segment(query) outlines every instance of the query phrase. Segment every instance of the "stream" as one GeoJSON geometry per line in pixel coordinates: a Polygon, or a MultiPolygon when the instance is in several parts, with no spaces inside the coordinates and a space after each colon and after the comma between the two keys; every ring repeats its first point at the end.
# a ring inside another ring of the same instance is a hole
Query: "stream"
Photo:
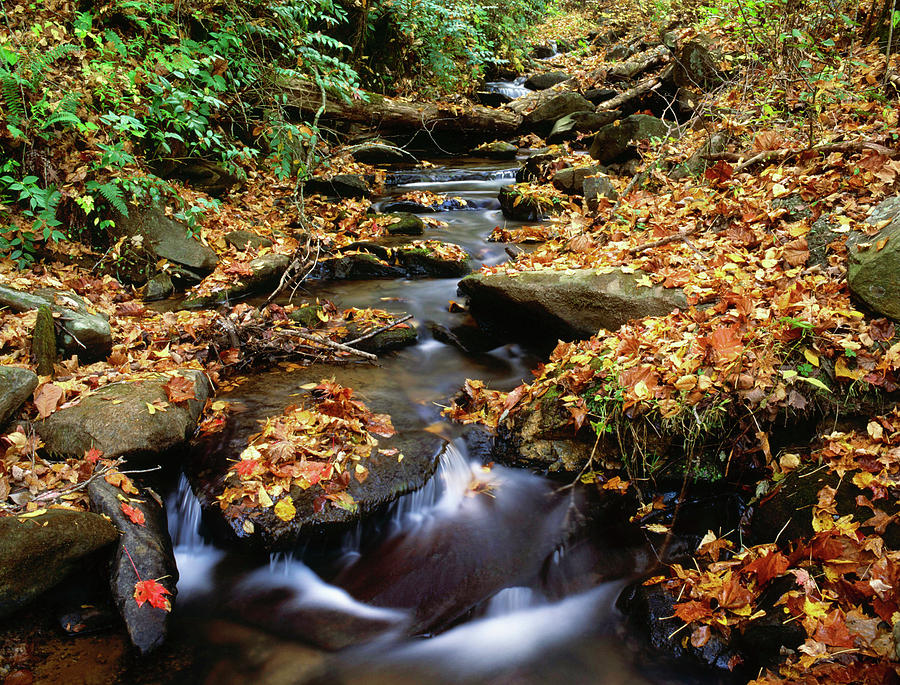
{"type": "MultiPolygon", "coordinates": [[[[168,682],[265,683],[495,683],[536,684],[559,678],[571,683],[722,683],[718,676],[681,672],[650,657],[630,639],[614,603],[626,583],[654,565],[653,550],[624,539],[617,527],[592,525],[587,494],[534,474],[497,465],[485,469],[484,438],[441,420],[439,407],[469,378],[480,378],[491,387],[508,389],[529,378],[540,358],[518,345],[506,345],[480,355],[468,355],[431,337],[427,321],[451,327],[465,315],[448,312],[458,279],[334,282],[312,288],[301,296],[327,298],[343,308],[372,306],[414,315],[419,328],[418,344],[384,356],[379,366],[335,367],[332,372],[365,400],[389,397],[397,430],[429,428],[447,440],[436,475],[420,490],[401,497],[384,512],[337,539],[313,541],[287,554],[252,555],[218,546],[205,528],[198,503],[185,476],[168,496],[168,518],[181,577],[171,639],[192,646],[192,665],[163,679],[168,682]]],[[[469,160],[465,164],[400,175],[382,202],[409,190],[427,190],[465,198],[472,208],[438,213],[448,227],[428,230],[426,236],[456,243],[468,250],[477,264],[496,264],[506,259],[503,245],[485,242],[493,227],[506,223],[496,201],[497,191],[514,177],[509,164],[469,160]]],[[[281,412],[303,381],[293,372],[271,371],[252,378],[223,399],[242,405],[233,429],[222,440],[237,453],[261,420],[281,412]]]]}

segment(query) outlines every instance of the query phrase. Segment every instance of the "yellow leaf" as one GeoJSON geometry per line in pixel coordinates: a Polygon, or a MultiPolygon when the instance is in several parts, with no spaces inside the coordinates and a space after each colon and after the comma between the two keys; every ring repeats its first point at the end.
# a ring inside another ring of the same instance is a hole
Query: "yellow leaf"
{"type": "Polygon", "coordinates": [[[660,524],[648,524],[642,527],[649,531],[656,533],[668,533],[669,531],[668,527],[664,525],[660,524]]]}
{"type": "Polygon", "coordinates": [[[865,375],[865,371],[861,369],[851,370],[848,365],[846,360],[844,357],[840,357],[835,364],[835,374],[837,377],[848,378],[854,380],[858,380],[865,375]]]}
{"type": "Polygon", "coordinates": [[[31,518],[39,516],[47,513],[47,508],[41,508],[34,511],[19,515],[17,518],[22,519],[31,518]]]}
{"type": "Polygon", "coordinates": [[[258,501],[260,505],[265,508],[271,507],[273,503],[269,495],[265,489],[261,485],[258,490],[258,501]]]}
{"type": "Polygon", "coordinates": [[[296,514],[296,509],[290,497],[289,496],[283,498],[276,503],[274,509],[275,515],[281,520],[286,522],[292,520],[296,514]]]}
{"type": "Polygon", "coordinates": [[[248,519],[243,521],[242,526],[243,531],[247,534],[252,534],[255,530],[255,526],[251,520],[248,519]]]}
{"type": "Polygon", "coordinates": [[[773,197],[781,197],[789,192],[787,188],[783,185],[779,183],[775,183],[772,187],[772,191],[773,197]]]}
{"type": "Polygon", "coordinates": [[[816,367],[820,366],[819,365],[819,357],[813,351],[808,348],[804,348],[803,352],[804,356],[809,363],[816,367]]]}
{"type": "Polygon", "coordinates": [[[886,245],[889,240],[890,237],[888,236],[876,242],[876,251],[881,251],[886,245]]]}
{"type": "Polygon", "coordinates": [[[153,404],[149,403],[145,403],[146,406],[150,415],[154,415],[156,413],[157,409],[153,404]]]}

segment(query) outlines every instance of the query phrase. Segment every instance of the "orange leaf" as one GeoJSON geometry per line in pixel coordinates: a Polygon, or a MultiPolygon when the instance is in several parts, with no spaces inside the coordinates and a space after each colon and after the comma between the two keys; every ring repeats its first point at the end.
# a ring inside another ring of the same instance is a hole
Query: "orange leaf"
{"type": "Polygon", "coordinates": [[[790,564],[788,558],[780,552],[774,552],[760,557],[743,568],[744,573],[755,573],[759,586],[763,586],[772,579],[785,573],[790,564]]]}
{"type": "Polygon", "coordinates": [[[85,453],[84,457],[88,462],[92,464],[96,464],[99,459],[103,454],[103,452],[93,447],[85,453]]]}
{"type": "Polygon", "coordinates": [[[143,511],[124,502],[120,504],[122,512],[129,518],[129,520],[136,525],[145,526],[145,516],[143,511]]]}
{"type": "Polygon", "coordinates": [[[674,605],[675,615],[687,624],[701,619],[712,617],[713,613],[708,603],[694,600],[690,600],[674,605]]]}
{"type": "Polygon", "coordinates": [[[140,608],[145,602],[149,602],[152,607],[163,610],[167,612],[171,611],[171,605],[169,599],[164,596],[171,593],[164,586],[155,580],[138,581],[135,585],[134,598],[140,608]]]}
{"type": "Polygon", "coordinates": [[[196,399],[194,382],[186,377],[180,376],[174,376],[163,387],[170,402],[175,403],[184,402],[191,399],[196,399]]]}

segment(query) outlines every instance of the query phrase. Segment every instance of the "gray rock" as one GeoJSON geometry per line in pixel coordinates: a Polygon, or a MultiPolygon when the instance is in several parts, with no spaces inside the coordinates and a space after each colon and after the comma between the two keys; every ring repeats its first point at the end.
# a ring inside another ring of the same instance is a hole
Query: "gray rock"
{"type": "Polygon", "coordinates": [[[514,277],[504,274],[473,274],[459,281],[459,292],[468,299],[470,312],[481,327],[491,334],[504,339],[533,339],[537,336],[546,343],[552,344],[558,339],[570,340],[587,338],[601,329],[614,331],[627,321],[644,317],[664,315],[677,308],[686,308],[686,300],[681,290],[638,286],[639,272],[627,274],[617,270],[610,273],[602,273],[589,269],[519,273],[514,277]]]}
{"type": "Polygon", "coordinates": [[[16,413],[22,405],[31,395],[38,383],[38,377],[32,370],[11,366],[0,366],[0,429],[4,426],[16,413]]]}
{"type": "Polygon", "coordinates": [[[522,194],[521,190],[522,184],[500,187],[498,198],[504,217],[519,221],[537,221],[550,214],[558,213],[562,207],[556,203],[555,197],[552,204],[545,204],[539,201],[537,196],[522,194]]]}
{"type": "Polygon", "coordinates": [[[554,174],[552,181],[553,185],[561,191],[571,195],[584,195],[584,190],[583,185],[586,178],[595,174],[601,173],[604,167],[598,166],[569,167],[558,171],[554,174]]]}
{"type": "Polygon", "coordinates": [[[217,253],[191,236],[187,225],[167,215],[163,209],[156,205],[139,206],[131,205],[127,217],[119,214],[115,217],[116,229],[125,235],[134,238],[140,237],[141,247],[136,249],[147,251],[157,258],[162,258],[184,267],[201,277],[213,271],[218,261],[217,253]]]}
{"type": "Polygon", "coordinates": [[[848,282],[852,292],[875,311],[900,321],[900,197],[894,197],[880,203],[872,212],[867,222],[873,225],[886,221],[890,222],[874,235],[855,233],[847,241],[849,259],[848,274],[848,282]],[[878,249],[878,244],[883,244],[882,249],[878,249]]]}
{"type": "Polygon", "coordinates": [[[597,131],[621,117],[621,111],[615,110],[596,112],[592,111],[576,112],[565,116],[555,122],[548,138],[548,142],[555,143],[577,133],[584,133],[597,131]]]}
{"type": "Polygon", "coordinates": [[[650,115],[635,114],[605,126],[596,133],[589,152],[591,157],[603,163],[607,163],[622,157],[629,150],[630,144],[634,141],[657,137],[662,138],[671,135],[669,125],[661,119],[650,115]]]}
{"type": "Polygon", "coordinates": [[[392,164],[417,161],[415,156],[385,139],[377,138],[352,146],[351,155],[356,161],[369,164],[392,164]]]}
{"type": "Polygon", "coordinates": [[[84,398],[76,405],[58,410],[42,421],[35,422],[34,426],[51,455],[80,457],[93,446],[110,458],[125,457],[130,466],[156,466],[167,452],[184,444],[193,434],[204,405],[211,392],[209,381],[203,372],[195,370],[182,370],[177,373],[193,381],[195,398],[178,404],[171,404],[151,414],[147,404],[169,402],[163,387],[172,377],[164,374],[141,380],[111,384],[84,398]]]}
{"type": "Polygon", "coordinates": [[[290,258],[286,255],[275,253],[268,253],[252,259],[248,264],[251,273],[223,289],[204,296],[191,297],[182,301],[182,307],[186,308],[208,306],[212,306],[236,300],[256,292],[260,292],[277,285],[282,275],[290,264],[290,258]]]}
{"type": "Polygon", "coordinates": [[[112,350],[112,334],[107,318],[102,314],[91,311],[83,299],[70,291],[62,291],[51,289],[40,289],[31,294],[0,285],[0,306],[6,306],[16,311],[26,311],[46,305],[57,315],[54,319],[62,326],[62,331],[57,333],[57,345],[65,355],[77,354],[82,361],[90,362],[105,358],[112,350]]]}
{"type": "Polygon", "coordinates": [[[611,99],[619,95],[618,90],[607,88],[588,89],[584,94],[584,97],[594,105],[598,105],[611,99]]]}
{"type": "Polygon", "coordinates": [[[225,234],[224,239],[227,244],[238,250],[243,251],[249,249],[258,249],[272,246],[273,242],[268,238],[249,230],[236,230],[225,234]]]}
{"type": "Polygon", "coordinates": [[[414,214],[407,212],[397,212],[388,215],[398,220],[388,224],[386,230],[389,235],[405,235],[416,236],[423,235],[425,231],[425,224],[419,217],[414,214]]]}
{"type": "Polygon", "coordinates": [[[708,48],[699,41],[692,40],[684,43],[676,52],[675,67],[673,77],[677,86],[681,88],[690,88],[702,91],[710,90],[721,82],[722,77],[708,48]]]}
{"type": "Polygon", "coordinates": [[[168,620],[171,614],[163,609],[152,607],[148,602],[139,607],[134,597],[135,585],[139,580],[157,579],[171,593],[167,597],[173,604],[177,593],[176,584],[179,576],[173,552],[164,507],[145,491],[130,498],[129,504],[144,513],[144,525],[134,524],[123,512],[119,496],[123,494],[121,490],[102,479],[96,479],[87,487],[93,511],[110,518],[120,532],[116,553],[110,568],[110,585],[114,602],[125,623],[131,641],[144,655],[162,645],[166,637],[168,620]]]}
{"type": "Polygon", "coordinates": [[[601,196],[607,198],[612,201],[618,200],[618,193],[607,175],[602,173],[596,173],[584,178],[582,188],[589,209],[594,210],[598,207],[598,200],[601,196]]]}
{"type": "Polygon", "coordinates": [[[162,272],[157,274],[148,280],[144,288],[144,300],[148,301],[152,301],[164,299],[170,296],[176,291],[172,280],[168,273],[162,272]]]}
{"type": "Polygon", "coordinates": [[[546,90],[557,84],[570,79],[569,75],[560,71],[550,71],[552,72],[537,73],[532,75],[525,81],[524,86],[533,90],[546,90]]]}
{"type": "Polygon", "coordinates": [[[52,509],[39,516],[23,519],[13,516],[0,518],[0,617],[8,615],[58,583],[77,568],[84,557],[116,541],[119,533],[109,521],[95,514],[61,509],[52,509]]]}
{"type": "Polygon", "coordinates": [[[348,198],[366,198],[371,196],[371,191],[364,179],[356,174],[338,174],[329,179],[315,178],[306,181],[305,186],[306,192],[311,194],[316,193],[331,197],[348,198]]]}
{"type": "Polygon", "coordinates": [[[511,143],[504,141],[493,141],[478,146],[472,151],[472,155],[485,157],[491,159],[514,159],[518,153],[518,147],[511,143]]]}
{"type": "Polygon", "coordinates": [[[549,129],[555,121],[574,112],[590,111],[595,108],[591,103],[578,93],[570,92],[562,92],[543,100],[530,112],[524,116],[524,123],[532,127],[545,128],[549,129]]]}
{"type": "Polygon", "coordinates": [[[548,172],[554,161],[560,156],[561,152],[556,148],[545,148],[531,153],[525,160],[522,166],[517,170],[515,178],[516,183],[521,183],[533,181],[543,182],[549,179],[548,172]]]}

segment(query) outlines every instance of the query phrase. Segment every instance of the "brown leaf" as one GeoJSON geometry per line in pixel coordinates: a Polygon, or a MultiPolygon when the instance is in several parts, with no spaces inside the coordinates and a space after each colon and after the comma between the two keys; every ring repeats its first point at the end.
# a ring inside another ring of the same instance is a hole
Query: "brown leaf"
{"type": "Polygon", "coordinates": [[[690,601],[681,602],[674,605],[674,611],[676,616],[681,619],[684,623],[688,624],[701,619],[711,617],[713,613],[707,601],[703,601],[689,600],[690,601]]]}
{"type": "Polygon", "coordinates": [[[879,341],[887,341],[892,339],[895,334],[895,327],[893,322],[886,318],[873,319],[869,324],[868,332],[873,339],[879,341]]]}
{"type": "Polygon", "coordinates": [[[34,395],[34,402],[39,412],[39,419],[45,418],[54,412],[62,401],[64,396],[64,392],[62,388],[52,383],[45,383],[35,390],[34,395]]]}
{"type": "Polygon", "coordinates": [[[743,572],[748,574],[752,573],[756,574],[757,582],[760,587],[765,585],[772,579],[785,573],[790,565],[789,559],[780,552],[772,552],[758,558],[743,568],[743,572]]]}
{"type": "Polygon", "coordinates": [[[193,381],[183,376],[173,376],[163,387],[170,402],[174,403],[185,402],[191,399],[196,399],[195,389],[195,385],[193,381]]]}
{"type": "Polygon", "coordinates": [[[806,263],[809,257],[808,245],[805,237],[801,237],[785,244],[783,250],[783,256],[785,261],[791,266],[800,266],[806,263]]]}

